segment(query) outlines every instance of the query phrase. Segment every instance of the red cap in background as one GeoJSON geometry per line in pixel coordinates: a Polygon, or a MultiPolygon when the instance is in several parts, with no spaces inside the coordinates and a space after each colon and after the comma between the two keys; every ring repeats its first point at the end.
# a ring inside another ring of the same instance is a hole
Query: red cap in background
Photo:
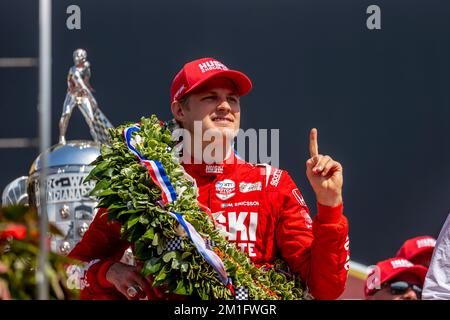
{"type": "Polygon", "coordinates": [[[392,258],[379,262],[373,270],[369,274],[366,280],[365,287],[365,295],[368,296],[373,294],[380,289],[383,284],[393,281],[404,281],[421,286],[422,288],[428,268],[421,265],[415,265],[411,262],[403,258],[392,258]]]}
{"type": "Polygon", "coordinates": [[[396,255],[397,257],[406,259],[410,261],[415,264],[420,264],[426,266],[428,266],[432,256],[434,249],[436,241],[437,240],[430,236],[419,236],[405,241],[401,248],[399,250],[396,255]]]}

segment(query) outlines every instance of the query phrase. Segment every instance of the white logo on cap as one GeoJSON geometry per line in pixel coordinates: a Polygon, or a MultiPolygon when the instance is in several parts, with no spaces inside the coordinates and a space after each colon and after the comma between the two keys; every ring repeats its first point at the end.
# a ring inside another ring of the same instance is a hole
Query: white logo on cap
{"type": "Polygon", "coordinates": [[[405,267],[412,267],[413,265],[412,263],[407,260],[403,259],[399,259],[397,260],[393,260],[392,259],[391,264],[394,270],[395,269],[405,267]]]}
{"type": "Polygon", "coordinates": [[[424,238],[426,239],[421,239],[416,241],[416,244],[418,248],[427,247],[435,247],[436,241],[435,239],[429,238],[424,238]]]}
{"type": "Polygon", "coordinates": [[[218,61],[214,60],[209,60],[198,65],[202,73],[213,70],[229,70],[224,64],[218,61]]]}
{"type": "Polygon", "coordinates": [[[185,87],[184,83],[178,90],[175,94],[174,97],[175,100],[182,92],[185,88],[185,87]]]}

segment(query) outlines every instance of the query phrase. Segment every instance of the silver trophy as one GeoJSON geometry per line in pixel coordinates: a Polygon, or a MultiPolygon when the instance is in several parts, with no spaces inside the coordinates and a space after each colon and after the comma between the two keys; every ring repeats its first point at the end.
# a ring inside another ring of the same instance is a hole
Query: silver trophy
{"type": "Polygon", "coordinates": [[[27,205],[28,203],[27,185],[28,181],[28,176],[21,176],[10,182],[4,189],[2,195],[2,206],[14,205],[18,204],[19,205],[27,205]]]}
{"type": "Polygon", "coordinates": [[[102,143],[108,143],[109,135],[107,130],[113,126],[110,122],[98,107],[97,102],[92,94],[93,90],[89,82],[91,74],[90,69],[90,64],[87,60],[87,54],[85,50],[81,49],[76,49],[73,54],[74,65],[69,70],[67,81],[68,88],[65,100],[63,106],[63,110],[59,125],[60,134],[59,141],[61,144],[65,144],[65,136],[71,114],[75,107],[79,107],[90,129],[91,135],[95,141],[102,143]]]}
{"type": "MultiPolygon", "coordinates": [[[[70,68],[68,76],[68,88],[59,125],[60,132],[59,143],[51,147],[47,152],[47,166],[46,186],[48,220],[59,228],[65,236],[61,238],[55,238],[51,240],[51,251],[64,255],[68,254],[82,237],[88,228],[96,213],[97,199],[87,196],[96,183],[85,183],[84,180],[92,168],[91,164],[100,154],[101,144],[108,143],[109,137],[108,129],[113,126],[101,111],[92,93],[92,89],[89,83],[90,75],[90,67],[85,50],[77,49],[73,54],[74,66],[70,68]],[[83,140],[76,140],[66,141],[65,135],[71,114],[75,106],[80,109],[89,126],[93,141],[83,140]]],[[[39,155],[32,164],[27,179],[19,178],[10,183],[3,193],[4,204],[9,204],[23,202],[27,197],[29,203],[40,208],[39,193],[39,176],[41,169],[41,155],[39,155]],[[24,191],[23,184],[27,184],[27,192],[24,191]]]]}
{"type": "MultiPolygon", "coordinates": [[[[89,192],[93,189],[95,183],[85,183],[84,180],[92,168],[89,164],[100,155],[100,144],[93,141],[74,140],[52,146],[47,153],[47,174],[45,178],[46,182],[47,208],[48,220],[59,228],[65,236],[52,239],[51,244],[52,251],[64,255],[68,254],[85,233],[89,225],[95,216],[97,200],[88,196],[89,192]]],[[[39,155],[32,165],[29,173],[28,188],[29,202],[40,208],[39,186],[39,178],[41,167],[39,155]]]]}

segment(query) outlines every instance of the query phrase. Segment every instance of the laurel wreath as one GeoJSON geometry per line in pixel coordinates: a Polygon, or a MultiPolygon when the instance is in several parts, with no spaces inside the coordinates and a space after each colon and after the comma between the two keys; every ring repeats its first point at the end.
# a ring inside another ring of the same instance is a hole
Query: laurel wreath
{"type": "Polygon", "coordinates": [[[166,212],[170,211],[180,213],[186,221],[190,222],[204,239],[215,243],[214,250],[224,263],[225,268],[235,287],[245,286],[248,290],[249,298],[258,300],[275,299],[303,299],[304,291],[298,277],[277,272],[277,268],[257,267],[249,259],[247,255],[228,242],[214,225],[209,215],[202,211],[197,202],[198,190],[186,174],[174,149],[176,142],[168,125],[163,125],[154,114],[149,118],[141,118],[139,135],[136,139],[136,149],[147,158],[161,162],[179,198],[163,208],[157,203],[162,198],[160,189],[153,182],[148,172],[128,149],[122,133],[125,128],[134,124],[128,123],[110,130],[111,138],[110,145],[101,147],[101,155],[93,162],[94,168],[86,179],[95,181],[96,185],[91,194],[99,199],[98,207],[107,208],[108,219],[118,221],[121,225],[121,237],[134,244],[135,258],[143,263],[142,275],[154,277],[153,286],[163,288],[166,292],[193,296],[204,300],[217,299],[235,299],[230,290],[220,281],[212,267],[205,261],[189,238],[181,232],[177,221],[166,212]],[[181,250],[167,250],[167,242],[181,236],[181,250]]]}

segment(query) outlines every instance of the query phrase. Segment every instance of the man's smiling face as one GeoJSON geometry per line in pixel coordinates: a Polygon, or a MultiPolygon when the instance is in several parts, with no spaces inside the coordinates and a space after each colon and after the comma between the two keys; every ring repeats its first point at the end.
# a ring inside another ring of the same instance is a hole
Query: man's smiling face
{"type": "Polygon", "coordinates": [[[177,116],[177,120],[181,122],[183,127],[194,134],[194,121],[201,121],[203,132],[210,130],[219,131],[225,136],[230,137],[235,135],[239,129],[240,125],[240,99],[235,86],[233,82],[226,78],[213,78],[197,89],[190,93],[186,103],[182,108],[181,114],[177,116]]]}

